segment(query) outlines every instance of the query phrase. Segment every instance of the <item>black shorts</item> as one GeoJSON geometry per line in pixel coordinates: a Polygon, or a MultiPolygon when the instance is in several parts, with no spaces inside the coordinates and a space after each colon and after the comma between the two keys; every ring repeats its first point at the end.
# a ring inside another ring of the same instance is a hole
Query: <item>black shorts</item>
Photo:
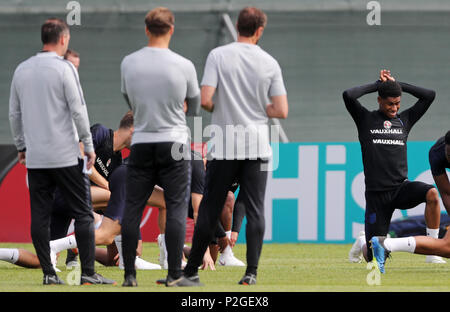
{"type": "Polygon", "coordinates": [[[445,152],[445,142],[444,137],[441,137],[431,148],[429,152],[429,160],[431,171],[433,176],[438,176],[446,173],[446,168],[450,168],[450,164],[447,160],[445,152]]]}
{"type": "MultiPolygon", "coordinates": [[[[387,191],[366,191],[365,194],[366,200],[365,223],[365,233],[367,245],[369,247],[369,241],[374,236],[383,236],[387,235],[394,210],[399,209],[403,210],[413,208],[422,203],[426,202],[426,193],[435,186],[417,181],[413,182],[406,180],[399,186],[395,189],[387,191]]],[[[372,253],[370,248],[368,248],[368,260],[372,261],[372,253]]]]}
{"type": "MultiPolygon", "coordinates": [[[[206,173],[204,166],[203,160],[192,157],[191,162],[191,184],[190,182],[191,189],[191,193],[203,194],[204,190],[205,177],[206,173]]],[[[188,217],[194,220],[194,213],[192,203],[192,198],[190,197],[188,209],[188,217]]]]}
{"type": "Polygon", "coordinates": [[[121,225],[125,208],[126,192],[126,182],[127,166],[123,164],[114,169],[114,170],[111,174],[108,181],[109,183],[109,188],[111,193],[110,198],[108,202],[106,210],[104,212],[104,216],[109,218],[113,220],[118,220],[121,225]]]}

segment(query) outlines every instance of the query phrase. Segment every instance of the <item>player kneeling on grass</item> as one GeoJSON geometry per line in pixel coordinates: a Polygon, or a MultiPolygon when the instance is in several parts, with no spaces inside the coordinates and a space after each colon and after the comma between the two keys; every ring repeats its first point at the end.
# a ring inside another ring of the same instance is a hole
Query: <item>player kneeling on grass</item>
{"type": "MultiPolygon", "coordinates": [[[[246,266],[243,262],[235,257],[232,249],[233,245],[231,241],[232,229],[233,212],[235,204],[235,199],[234,192],[238,189],[238,184],[234,183],[231,187],[226,199],[215,233],[214,238],[205,253],[203,259],[202,269],[208,269],[215,270],[215,264],[220,251],[219,265],[224,266],[246,266]]],[[[191,199],[189,205],[188,218],[193,219],[195,225],[197,220],[199,206],[203,196],[205,180],[205,165],[206,159],[202,159],[200,155],[191,150],[191,166],[192,170],[191,181],[191,199]]],[[[160,265],[167,270],[167,251],[166,251],[164,234],[158,235],[158,243],[160,250],[160,265]]],[[[165,209],[160,209],[158,217],[158,222],[161,234],[165,232],[165,219],[166,213],[165,209]]],[[[184,257],[189,257],[190,251],[190,247],[186,245],[183,249],[184,257]]],[[[165,205],[164,202],[160,207],[165,205]]]]}
{"type": "MultiPolygon", "coordinates": [[[[414,125],[425,113],[435,98],[435,92],[427,89],[396,81],[391,75],[389,70],[381,70],[379,80],[374,83],[348,89],[343,94],[345,105],[356,124],[361,145],[366,190],[365,233],[361,233],[348,255],[351,262],[360,262],[362,253],[368,262],[373,260],[372,250],[366,247],[373,236],[387,235],[392,215],[395,209],[410,209],[422,203],[426,203],[424,215],[427,227],[427,235],[438,239],[440,219],[439,194],[434,186],[421,182],[408,180],[407,151],[407,141],[409,133],[414,125]],[[358,100],[361,96],[378,91],[379,110],[369,112],[358,100]],[[402,92],[408,93],[419,99],[413,106],[399,113],[402,92]]],[[[427,262],[440,263],[446,262],[441,258],[436,256],[427,256],[427,262]]]]}
{"type": "MultiPolygon", "coordinates": [[[[450,231],[447,231],[445,236],[441,239],[434,238],[429,236],[413,236],[401,238],[388,238],[384,236],[373,237],[372,242],[375,258],[380,268],[380,272],[384,272],[384,265],[386,253],[395,252],[406,252],[427,255],[435,255],[450,258],[450,231]]],[[[445,136],[440,138],[430,149],[429,156],[432,174],[442,198],[445,207],[448,214],[450,211],[450,184],[446,170],[446,168],[450,168],[450,131],[448,131],[445,136]]]]}
{"type": "MultiPolygon", "coordinates": [[[[97,156],[90,178],[92,183],[91,188],[93,207],[107,205],[103,218],[94,213],[95,217],[95,244],[100,245],[109,245],[115,240],[119,254],[121,254],[120,236],[121,228],[120,222],[123,214],[125,195],[124,197],[125,186],[126,166],[122,161],[121,150],[129,145],[133,131],[133,116],[130,111],[122,119],[118,130],[114,131],[98,124],[91,127],[94,148],[97,156]]],[[[51,235],[53,239],[50,243],[51,251],[51,260],[55,271],[59,271],[56,267],[56,254],[64,250],[69,250],[77,247],[77,242],[74,235],[66,236],[71,220],[71,216],[67,209],[67,205],[58,188],[52,208],[51,235]]],[[[11,249],[0,250],[0,260],[4,260],[20,266],[32,268],[40,267],[39,261],[35,255],[25,250],[11,249]]],[[[137,269],[162,269],[159,265],[150,263],[137,256],[135,263],[137,269]]],[[[102,255],[102,250],[96,249],[96,259],[103,258],[102,264],[107,264],[102,255]]],[[[153,193],[148,201],[151,206],[155,202],[153,193]]]]}
{"type": "MultiPolygon", "coordinates": [[[[94,207],[107,206],[104,215],[100,222],[96,223],[98,227],[95,232],[95,241],[96,245],[109,245],[115,242],[119,256],[119,267],[123,269],[123,262],[121,242],[121,223],[125,207],[126,186],[125,179],[127,171],[126,160],[122,159],[121,151],[125,148],[130,146],[132,135],[134,131],[134,119],[131,110],[122,119],[118,129],[114,131],[98,124],[91,127],[93,142],[97,157],[90,176],[92,202],[94,207]]],[[[52,238],[61,237],[62,238],[51,241],[52,261],[56,262],[55,254],[63,250],[77,248],[77,243],[74,235],[65,237],[70,220],[70,216],[65,213],[65,202],[60,202],[52,215],[52,238]]],[[[135,262],[136,269],[152,270],[150,269],[162,269],[159,265],[150,263],[137,256],[135,262]]],[[[152,198],[149,198],[147,202],[152,203],[152,198]]],[[[60,195],[55,197],[59,199],[60,195]]]]}

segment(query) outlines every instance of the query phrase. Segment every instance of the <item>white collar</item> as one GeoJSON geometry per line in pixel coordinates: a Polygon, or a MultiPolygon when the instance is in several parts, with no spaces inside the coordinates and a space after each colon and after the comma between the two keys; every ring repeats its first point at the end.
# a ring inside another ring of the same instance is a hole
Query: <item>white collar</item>
{"type": "Polygon", "coordinates": [[[50,51],[41,51],[37,53],[36,56],[41,57],[54,57],[54,56],[58,57],[62,59],[63,57],[58,55],[56,52],[50,51]]]}

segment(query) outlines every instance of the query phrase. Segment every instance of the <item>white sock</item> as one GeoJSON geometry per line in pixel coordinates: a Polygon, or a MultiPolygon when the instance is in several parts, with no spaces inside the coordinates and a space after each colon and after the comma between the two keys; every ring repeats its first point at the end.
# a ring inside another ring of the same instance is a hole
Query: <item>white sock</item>
{"type": "Polygon", "coordinates": [[[72,219],[67,232],[67,235],[70,235],[74,233],[75,229],[74,225],[75,221],[76,220],[72,219]]]}
{"type": "MultiPolygon", "coordinates": [[[[227,246],[226,246],[222,253],[222,254],[227,255],[231,255],[233,254],[232,251],[231,247],[229,245],[227,246]]],[[[227,238],[230,239],[231,237],[231,229],[230,231],[226,231],[225,233],[227,238]]]]}
{"type": "Polygon", "coordinates": [[[416,246],[416,242],[414,237],[410,236],[411,237],[397,238],[386,238],[384,241],[384,245],[388,251],[395,252],[400,251],[405,252],[414,253],[416,246]]]}
{"type": "Polygon", "coordinates": [[[226,246],[222,253],[224,255],[232,255],[232,250],[230,246],[228,246],[230,245],[226,246]]]}
{"type": "Polygon", "coordinates": [[[119,255],[120,264],[121,263],[123,263],[123,259],[122,246],[122,239],[121,235],[117,235],[114,239],[119,255]]]}
{"type": "Polygon", "coordinates": [[[50,247],[54,252],[58,253],[64,250],[70,249],[77,248],[77,244],[76,240],[75,235],[71,235],[60,239],[50,241],[50,247]]]}
{"type": "MultiPolygon", "coordinates": [[[[439,228],[435,229],[431,229],[427,227],[426,230],[426,235],[427,237],[431,237],[437,239],[439,238],[439,228]]],[[[431,258],[435,257],[439,257],[434,255],[430,255],[426,257],[431,257],[431,258]]]]}
{"type": "Polygon", "coordinates": [[[439,228],[435,229],[432,229],[426,228],[426,236],[427,236],[438,239],[439,237],[439,228]]]}
{"type": "Polygon", "coordinates": [[[14,248],[15,249],[5,248],[0,248],[0,260],[1,260],[14,264],[18,261],[19,257],[19,250],[14,248]]]}
{"type": "Polygon", "coordinates": [[[167,261],[168,254],[166,246],[165,238],[165,234],[161,234],[161,238],[163,249],[164,247],[165,260],[167,261]]]}
{"type": "Polygon", "coordinates": [[[358,238],[359,242],[359,243],[361,250],[361,252],[366,244],[366,240],[365,236],[361,236],[358,238]]]}

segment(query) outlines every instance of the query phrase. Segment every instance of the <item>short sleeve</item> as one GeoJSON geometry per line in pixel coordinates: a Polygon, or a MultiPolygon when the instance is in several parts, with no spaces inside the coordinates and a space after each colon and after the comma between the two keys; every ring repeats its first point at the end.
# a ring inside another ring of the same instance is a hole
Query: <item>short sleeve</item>
{"type": "Polygon", "coordinates": [[[206,62],[204,70],[203,77],[201,84],[202,86],[206,85],[207,86],[211,86],[217,88],[218,82],[218,70],[216,60],[213,51],[211,51],[208,56],[206,62]]]}
{"type": "Polygon", "coordinates": [[[269,96],[271,97],[275,96],[286,95],[287,93],[284,85],[282,73],[281,69],[278,63],[275,60],[274,67],[274,74],[271,80],[271,84],[269,90],[269,96]]]}

